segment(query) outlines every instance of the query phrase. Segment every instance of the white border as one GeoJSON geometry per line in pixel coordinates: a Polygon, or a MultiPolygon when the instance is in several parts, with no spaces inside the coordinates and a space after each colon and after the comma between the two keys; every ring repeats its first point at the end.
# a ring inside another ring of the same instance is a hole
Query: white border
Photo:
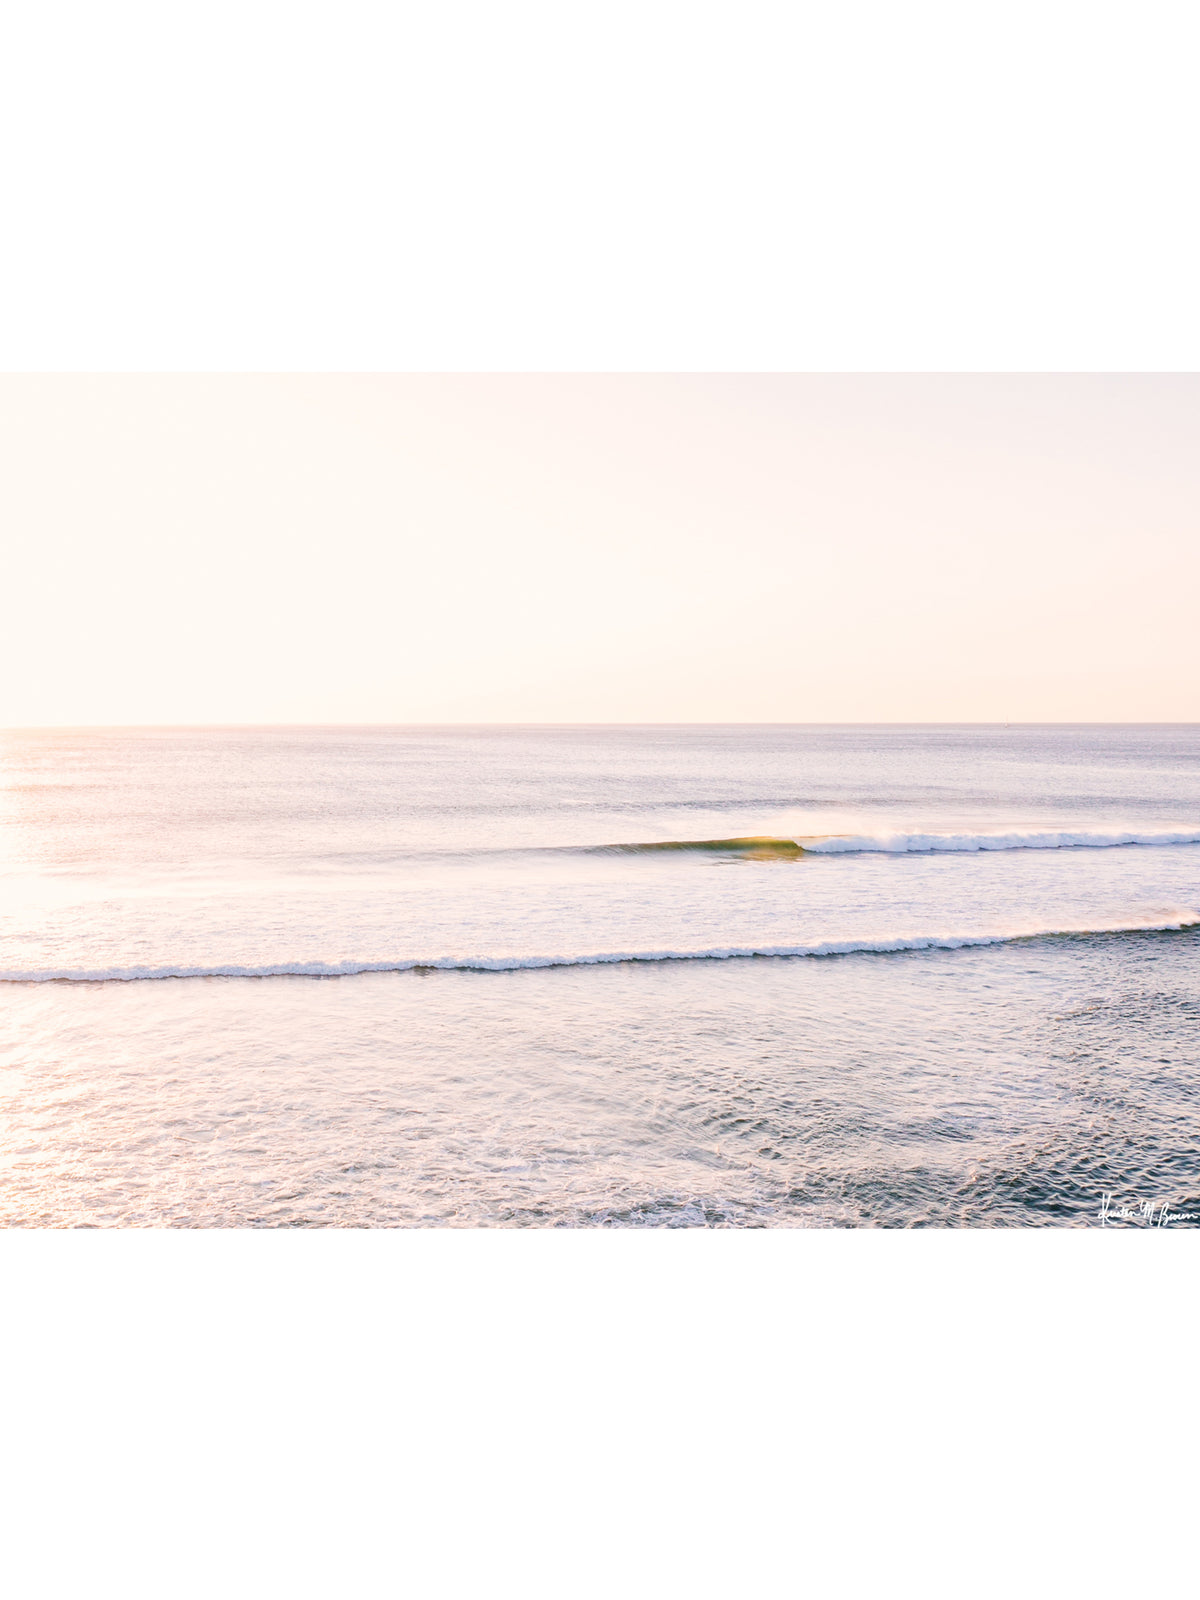
{"type": "Polygon", "coordinates": [[[1191,1577],[1191,1481],[1178,1454],[1195,1412],[1193,1234],[765,1231],[720,1233],[89,1233],[0,1236],[7,1309],[3,1343],[10,1398],[5,1451],[6,1565],[22,1597],[384,1594],[645,1597],[777,1593],[846,1596],[1175,1595],[1191,1577]]]}
{"type": "Polygon", "coordinates": [[[603,7],[534,0],[448,0],[434,7],[380,0],[215,0],[201,8],[134,0],[49,0],[12,10],[0,59],[0,138],[8,160],[4,202],[7,245],[0,259],[0,367],[9,370],[1181,370],[1200,366],[1200,235],[1191,201],[1200,112],[1193,80],[1193,10],[1175,0],[1083,5],[1082,0],[1012,0],[1006,3],[748,0],[737,8],[676,0],[615,0],[603,7]]]}

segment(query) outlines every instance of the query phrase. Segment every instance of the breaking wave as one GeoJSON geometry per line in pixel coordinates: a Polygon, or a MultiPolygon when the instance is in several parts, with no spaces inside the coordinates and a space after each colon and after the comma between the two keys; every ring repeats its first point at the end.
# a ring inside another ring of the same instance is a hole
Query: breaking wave
{"type": "Polygon", "coordinates": [[[690,950],[660,950],[551,955],[474,956],[333,962],[282,962],[251,966],[232,964],[205,966],[116,967],[89,969],[0,970],[0,983],[127,982],[170,979],[303,977],[328,978],[385,972],[448,970],[494,972],[616,964],[732,960],[751,958],[815,958],[857,954],[882,954],[1001,945],[1029,939],[1096,937],[1134,933],[1168,933],[1200,929],[1200,912],[1181,909],[1167,916],[1094,926],[1033,927],[990,933],[947,933],[820,941],[788,945],[763,944],[690,950]]]}
{"type": "Polygon", "coordinates": [[[1187,845],[1200,843],[1200,828],[1179,831],[1131,832],[1081,831],[1065,832],[1021,831],[1005,833],[936,834],[932,833],[885,833],[866,835],[832,835],[797,839],[805,854],[974,852],[988,850],[1107,848],[1138,845],[1147,846],[1187,845]]]}

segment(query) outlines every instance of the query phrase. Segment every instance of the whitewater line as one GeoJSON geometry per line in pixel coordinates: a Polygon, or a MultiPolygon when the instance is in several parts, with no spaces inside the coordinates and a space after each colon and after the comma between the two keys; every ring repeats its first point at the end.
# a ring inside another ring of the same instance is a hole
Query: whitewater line
{"type": "Polygon", "coordinates": [[[945,950],[992,946],[1032,939],[1071,937],[1097,937],[1137,932],[1178,932],[1200,927],[1200,911],[1182,910],[1168,920],[1138,920],[1102,926],[1033,927],[998,933],[955,933],[822,941],[805,944],[729,946],[690,951],[672,950],[609,952],[578,955],[412,958],[377,961],[285,962],[255,966],[238,965],[135,967],[84,970],[68,968],[0,971],[0,983],[85,983],[154,981],[167,979],[305,977],[326,978],[418,970],[497,972],[619,964],[771,958],[816,958],[855,954],[886,954],[936,949],[945,950]]]}

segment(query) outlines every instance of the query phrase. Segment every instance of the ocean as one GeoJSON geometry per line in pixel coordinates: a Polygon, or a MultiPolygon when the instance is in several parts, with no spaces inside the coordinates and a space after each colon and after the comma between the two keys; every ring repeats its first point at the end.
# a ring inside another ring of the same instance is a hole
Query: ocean
{"type": "Polygon", "coordinates": [[[1200,728],[1193,726],[690,726],[272,728],[25,730],[0,735],[0,1223],[24,1227],[860,1226],[1189,1226],[1200,1220],[1200,728]]]}

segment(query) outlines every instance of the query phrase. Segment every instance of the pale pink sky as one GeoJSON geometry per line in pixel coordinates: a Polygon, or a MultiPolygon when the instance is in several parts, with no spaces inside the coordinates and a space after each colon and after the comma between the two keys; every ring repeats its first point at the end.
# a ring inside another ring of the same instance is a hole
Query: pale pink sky
{"type": "Polygon", "coordinates": [[[1200,575],[1200,380],[1192,376],[209,376],[0,377],[0,511],[6,584],[0,647],[0,725],[227,722],[1021,720],[1200,720],[1194,613],[1200,575]]]}

